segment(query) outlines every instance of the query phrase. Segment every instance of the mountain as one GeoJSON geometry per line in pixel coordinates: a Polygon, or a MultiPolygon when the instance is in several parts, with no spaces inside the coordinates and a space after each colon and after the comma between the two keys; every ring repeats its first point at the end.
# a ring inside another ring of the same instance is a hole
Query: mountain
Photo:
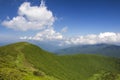
{"type": "Polygon", "coordinates": [[[89,54],[85,54],[67,55],[58,55],[45,51],[37,46],[30,43],[22,42],[18,43],[17,43],[4,46],[0,47],[0,80],[120,80],[120,59],[118,58],[114,58],[97,55],[89,54]]]}
{"type": "Polygon", "coordinates": [[[41,57],[44,53],[45,55],[43,56],[47,55],[48,58],[49,56],[50,55],[51,57],[51,54],[48,54],[49,53],[36,46],[29,43],[24,42],[20,42],[20,43],[11,44],[9,45],[0,47],[0,80],[59,80],[55,78],[56,77],[46,75],[45,73],[41,71],[28,61],[30,60],[28,59],[32,59],[30,58],[34,59],[33,61],[35,60],[36,63],[38,59],[37,57],[33,57],[35,56],[33,55],[38,56],[40,52],[41,57]],[[30,52],[25,52],[28,51],[30,52]]]}
{"type": "Polygon", "coordinates": [[[108,56],[116,57],[120,57],[120,46],[107,44],[97,44],[95,45],[80,45],[66,48],[55,51],[55,53],[60,54],[75,54],[79,53],[90,54],[100,54],[108,56]]]}
{"type": "MultiPolygon", "coordinates": [[[[42,41],[40,42],[41,41],[28,40],[23,40],[24,42],[28,42],[34,44],[47,51],[52,52],[56,51],[56,50],[65,48],[67,47],[61,46],[56,45],[59,43],[47,42],[42,41]]],[[[16,42],[17,44],[17,41],[0,41],[0,46],[5,46],[3,45],[11,44],[16,42]]]]}

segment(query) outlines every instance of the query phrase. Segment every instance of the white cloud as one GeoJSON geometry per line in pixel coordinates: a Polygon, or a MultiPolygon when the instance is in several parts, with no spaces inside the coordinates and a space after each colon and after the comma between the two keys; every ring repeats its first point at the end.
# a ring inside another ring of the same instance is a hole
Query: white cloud
{"type": "Polygon", "coordinates": [[[64,39],[64,43],[63,41],[62,45],[72,45],[85,44],[93,44],[106,43],[120,43],[120,33],[108,32],[103,32],[105,33],[101,33],[97,35],[95,34],[91,34],[84,36],[80,36],[68,38],[64,39]]]}
{"type": "Polygon", "coordinates": [[[105,33],[100,33],[100,35],[98,37],[100,38],[101,42],[116,42],[120,40],[119,36],[120,38],[120,34],[119,33],[107,32],[105,33]]]}
{"type": "Polygon", "coordinates": [[[67,32],[68,28],[69,27],[65,27],[60,31],[63,32],[67,32]]]}
{"type": "Polygon", "coordinates": [[[45,41],[51,41],[62,40],[63,39],[63,35],[61,33],[57,32],[51,27],[52,28],[45,29],[36,34],[35,36],[31,37],[32,36],[28,37],[24,36],[25,37],[20,37],[20,39],[25,39],[32,40],[45,41]]]}
{"type": "Polygon", "coordinates": [[[62,46],[69,45],[76,45],[83,44],[81,45],[86,44],[92,44],[107,43],[114,43],[112,44],[120,43],[120,33],[108,32],[101,33],[97,35],[95,34],[91,34],[83,36],[69,37],[65,37],[60,33],[53,30],[55,29],[51,28],[48,28],[50,29],[45,29],[45,30],[36,34],[35,36],[31,37],[25,37],[27,36],[20,38],[23,39],[33,40],[44,41],[57,41],[60,43],[58,45],[62,46]]]}
{"type": "Polygon", "coordinates": [[[36,34],[33,38],[34,40],[38,40],[42,41],[46,40],[44,41],[49,40],[51,41],[54,40],[52,41],[57,40],[62,40],[63,39],[63,35],[61,33],[57,32],[52,28],[47,28],[49,29],[46,29],[36,34]]]}
{"type": "Polygon", "coordinates": [[[50,10],[49,11],[45,5],[44,1],[42,0],[40,6],[30,6],[32,5],[28,2],[24,2],[19,8],[18,12],[18,16],[14,17],[12,17],[14,18],[10,20],[6,19],[6,20],[2,22],[2,26],[3,25],[7,27],[12,29],[25,31],[30,30],[37,30],[44,29],[46,27],[52,26],[55,20],[55,17],[54,17],[52,12],[50,10]]]}

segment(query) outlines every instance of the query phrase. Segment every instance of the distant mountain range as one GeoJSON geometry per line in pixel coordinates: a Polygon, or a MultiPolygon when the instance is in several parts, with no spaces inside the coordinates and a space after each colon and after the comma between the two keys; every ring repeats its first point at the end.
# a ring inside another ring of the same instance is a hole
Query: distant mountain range
{"type": "MultiPolygon", "coordinates": [[[[52,43],[41,42],[33,41],[29,41],[29,42],[34,44],[47,51],[57,54],[61,55],[68,54],[98,54],[108,56],[116,57],[120,57],[120,46],[111,44],[102,44],[88,45],[80,45],[68,47],[66,46],[59,46],[55,45],[52,43]]],[[[7,45],[5,44],[14,43],[12,42],[0,42],[0,46],[7,45]]]]}
{"type": "Polygon", "coordinates": [[[85,54],[100,54],[108,56],[116,57],[120,57],[120,46],[108,44],[97,44],[95,45],[80,45],[66,48],[55,51],[55,53],[60,54],[76,54],[80,53],[85,54]]]}

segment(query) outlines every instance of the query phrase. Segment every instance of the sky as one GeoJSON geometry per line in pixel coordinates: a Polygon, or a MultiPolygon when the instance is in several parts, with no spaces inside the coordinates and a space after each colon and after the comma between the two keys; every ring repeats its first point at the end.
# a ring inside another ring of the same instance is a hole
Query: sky
{"type": "Polygon", "coordinates": [[[120,43],[120,0],[0,0],[0,41],[18,41],[29,40],[41,42],[50,42],[54,44],[56,43],[56,44],[60,46],[69,45],[88,44],[109,43],[116,44],[120,43]]]}

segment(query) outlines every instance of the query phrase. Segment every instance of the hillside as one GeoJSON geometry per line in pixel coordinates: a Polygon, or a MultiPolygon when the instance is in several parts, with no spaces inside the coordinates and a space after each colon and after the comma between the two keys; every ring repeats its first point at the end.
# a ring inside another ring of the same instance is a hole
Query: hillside
{"type": "MultiPolygon", "coordinates": [[[[0,80],[59,80],[53,77],[54,76],[49,76],[47,75],[43,72],[34,67],[34,65],[28,62],[27,57],[26,59],[27,54],[22,51],[22,50],[26,48],[27,49],[26,47],[32,47],[29,49],[33,49],[31,50],[34,52],[34,47],[35,48],[38,48],[36,49],[35,50],[35,51],[38,50],[41,52],[42,50],[36,46],[28,43],[22,42],[14,44],[13,44],[1,47],[0,48],[0,80]]],[[[36,59],[35,61],[36,63],[37,59],[35,57],[33,58],[36,59]]],[[[48,53],[46,52],[44,51],[44,53],[48,53]]],[[[33,52],[33,55],[34,55],[34,53],[33,52]]],[[[32,55],[30,55],[31,56],[32,58],[32,55]]]]}
{"type": "Polygon", "coordinates": [[[120,46],[107,44],[96,44],[94,45],[80,45],[66,48],[55,51],[55,53],[60,54],[75,54],[79,53],[90,54],[98,54],[107,56],[116,57],[120,57],[120,46]]]}
{"type": "Polygon", "coordinates": [[[116,58],[113,58],[96,55],[89,55],[85,54],[69,55],[59,56],[48,52],[43,50],[40,48],[32,44],[24,42],[20,42],[20,43],[11,44],[6,46],[0,47],[0,80],[98,80],[99,77],[99,80],[120,80],[120,60],[116,58]]]}

